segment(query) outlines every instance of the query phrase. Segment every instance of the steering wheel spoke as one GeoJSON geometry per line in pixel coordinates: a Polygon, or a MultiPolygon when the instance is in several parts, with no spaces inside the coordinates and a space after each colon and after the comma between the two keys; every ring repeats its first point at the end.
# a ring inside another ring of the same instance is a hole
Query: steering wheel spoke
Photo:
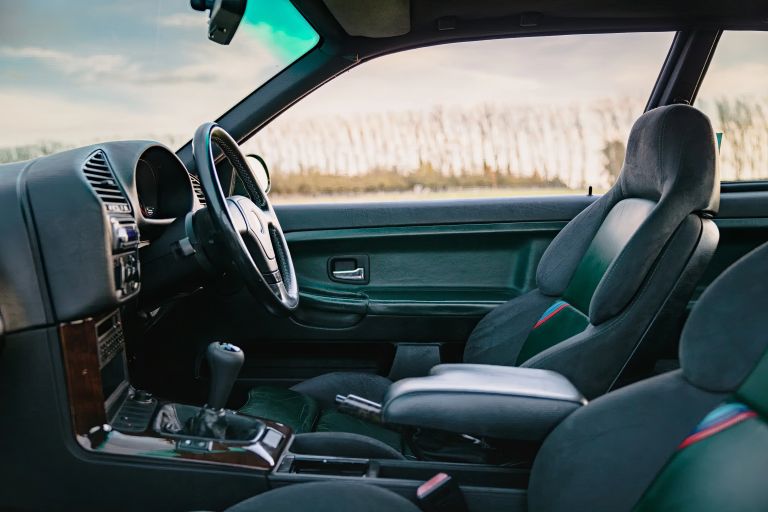
{"type": "Polygon", "coordinates": [[[295,272],[288,246],[273,208],[234,139],[222,128],[214,123],[205,123],[198,128],[193,139],[193,154],[213,226],[219,232],[236,271],[241,277],[250,291],[263,301],[268,310],[276,314],[288,314],[298,306],[299,295],[295,272]],[[224,194],[215,165],[214,145],[219,147],[234,169],[248,193],[248,197],[239,195],[228,197],[224,194]]]}

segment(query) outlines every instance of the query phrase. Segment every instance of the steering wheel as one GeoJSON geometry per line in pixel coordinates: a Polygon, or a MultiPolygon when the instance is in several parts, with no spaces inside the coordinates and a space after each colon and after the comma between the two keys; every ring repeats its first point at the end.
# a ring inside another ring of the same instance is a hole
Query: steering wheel
{"type": "Polygon", "coordinates": [[[221,127],[215,123],[209,122],[201,125],[195,132],[192,148],[198,175],[205,198],[216,238],[223,242],[223,249],[251,293],[262,301],[268,310],[277,315],[287,315],[298,307],[299,299],[297,280],[289,249],[277,217],[271,204],[235,140],[221,127]],[[228,197],[224,193],[216,168],[213,148],[214,144],[219,147],[231,164],[243,184],[248,196],[235,195],[228,197]]]}

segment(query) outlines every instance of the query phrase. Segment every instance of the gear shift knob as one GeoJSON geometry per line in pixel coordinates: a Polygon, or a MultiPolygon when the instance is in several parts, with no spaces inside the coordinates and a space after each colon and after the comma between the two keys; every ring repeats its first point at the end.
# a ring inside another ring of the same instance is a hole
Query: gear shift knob
{"type": "Polygon", "coordinates": [[[244,361],[244,353],[240,348],[230,343],[218,342],[213,342],[208,347],[206,355],[211,373],[211,380],[208,400],[207,404],[209,408],[218,409],[224,408],[244,361]]]}

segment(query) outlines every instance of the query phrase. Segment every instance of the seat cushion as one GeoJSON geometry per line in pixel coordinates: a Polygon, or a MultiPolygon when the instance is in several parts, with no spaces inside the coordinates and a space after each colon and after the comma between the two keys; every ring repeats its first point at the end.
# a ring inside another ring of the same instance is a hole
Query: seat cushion
{"type": "MultiPolygon", "coordinates": [[[[296,390],[269,386],[259,386],[250,390],[246,404],[238,412],[279,422],[291,427],[295,434],[314,432],[336,432],[356,434],[380,441],[400,453],[404,453],[402,438],[397,431],[388,429],[380,425],[336,411],[334,402],[324,401],[331,404],[329,408],[322,410],[319,401],[312,397],[296,390]]],[[[346,374],[354,377],[350,380],[352,390],[343,393],[362,394],[365,398],[381,400],[391,382],[382,377],[360,374],[361,378],[355,378],[358,374],[346,374]]],[[[339,377],[342,374],[327,374],[334,377],[333,382],[339,386],[339,394],[344,389],[348,389],[339,377]]],[[[312,379],[322,383],[322,378],[312,379]]]]}
{"type": "Polygon", "coordinates": [[[353,394],[378,403],[382,402],[385,394],[392,382],[387,378],[374,374],[350,372],[333,372],[312,378],[295,385],[291,389],[316,400],[323,409],[335,408],[335,397],[339,394],[344,395],[353,394]]]}
{"type": "Polygon", "coordinates": [[[325,512],[420,512],[418,507],[403,497],[390,491],[370,485],[346,482],[318,482],[282,487],[256,496],[228,508],[225,512],[293,512],[300,511],[325,512]]]}
{"type": "Polygon", "coordinates": [[[555,299],[542,293],[538,290],[534,289],[499,306],[486,315],[477,325],[471,334],[465,347],[463,361],[467,363],[490,364],[515,366],[522,347],[530,332],[542,315],[552,304],[555,299]]]}
{"type": "Polygon", "coordinates": [[[259,386],[250,390],[246,404],[238,412],[286,424],[297,434],[312,431],[320,410],[317,402],[310,397],[289,389],[272,386],[259,386]]]}

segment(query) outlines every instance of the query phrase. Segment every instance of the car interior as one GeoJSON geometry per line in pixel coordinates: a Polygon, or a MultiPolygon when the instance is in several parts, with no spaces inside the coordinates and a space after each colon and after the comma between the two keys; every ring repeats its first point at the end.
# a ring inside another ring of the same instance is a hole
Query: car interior
{"type": "MultiPolygon", "coordinates": [[[[768,490],[762,479],[768,468],[768,354],[763,312],[768,305],[768,179],[724,180],[720,144],[728,138],[695,100],[728,33],[768,31],[768,3],[751,1],[650,3],[462,0],[282,0],[318,37],[313,46],[214,121],[189,127],[188,140],[178,148],[153,140],[110,140],[0,165],[0,510],[360,511],[747,511],[768,509],[768,490]],[[621,140],[623,151],[615,181],[599,192],[483,198],[288,204],[274,202],[267,159],[246,153],[244,144],[299,103],[368,61],[437,45],[488,40],[650,32],[675,34],[642,110],[621,140]]],[[[246,0],[192,0],[189,12],[207,17],[209,44],[228,45],[245,16],[246,0]]],[[[752,146],[768,148],[768,132],[752,146]]]]}

